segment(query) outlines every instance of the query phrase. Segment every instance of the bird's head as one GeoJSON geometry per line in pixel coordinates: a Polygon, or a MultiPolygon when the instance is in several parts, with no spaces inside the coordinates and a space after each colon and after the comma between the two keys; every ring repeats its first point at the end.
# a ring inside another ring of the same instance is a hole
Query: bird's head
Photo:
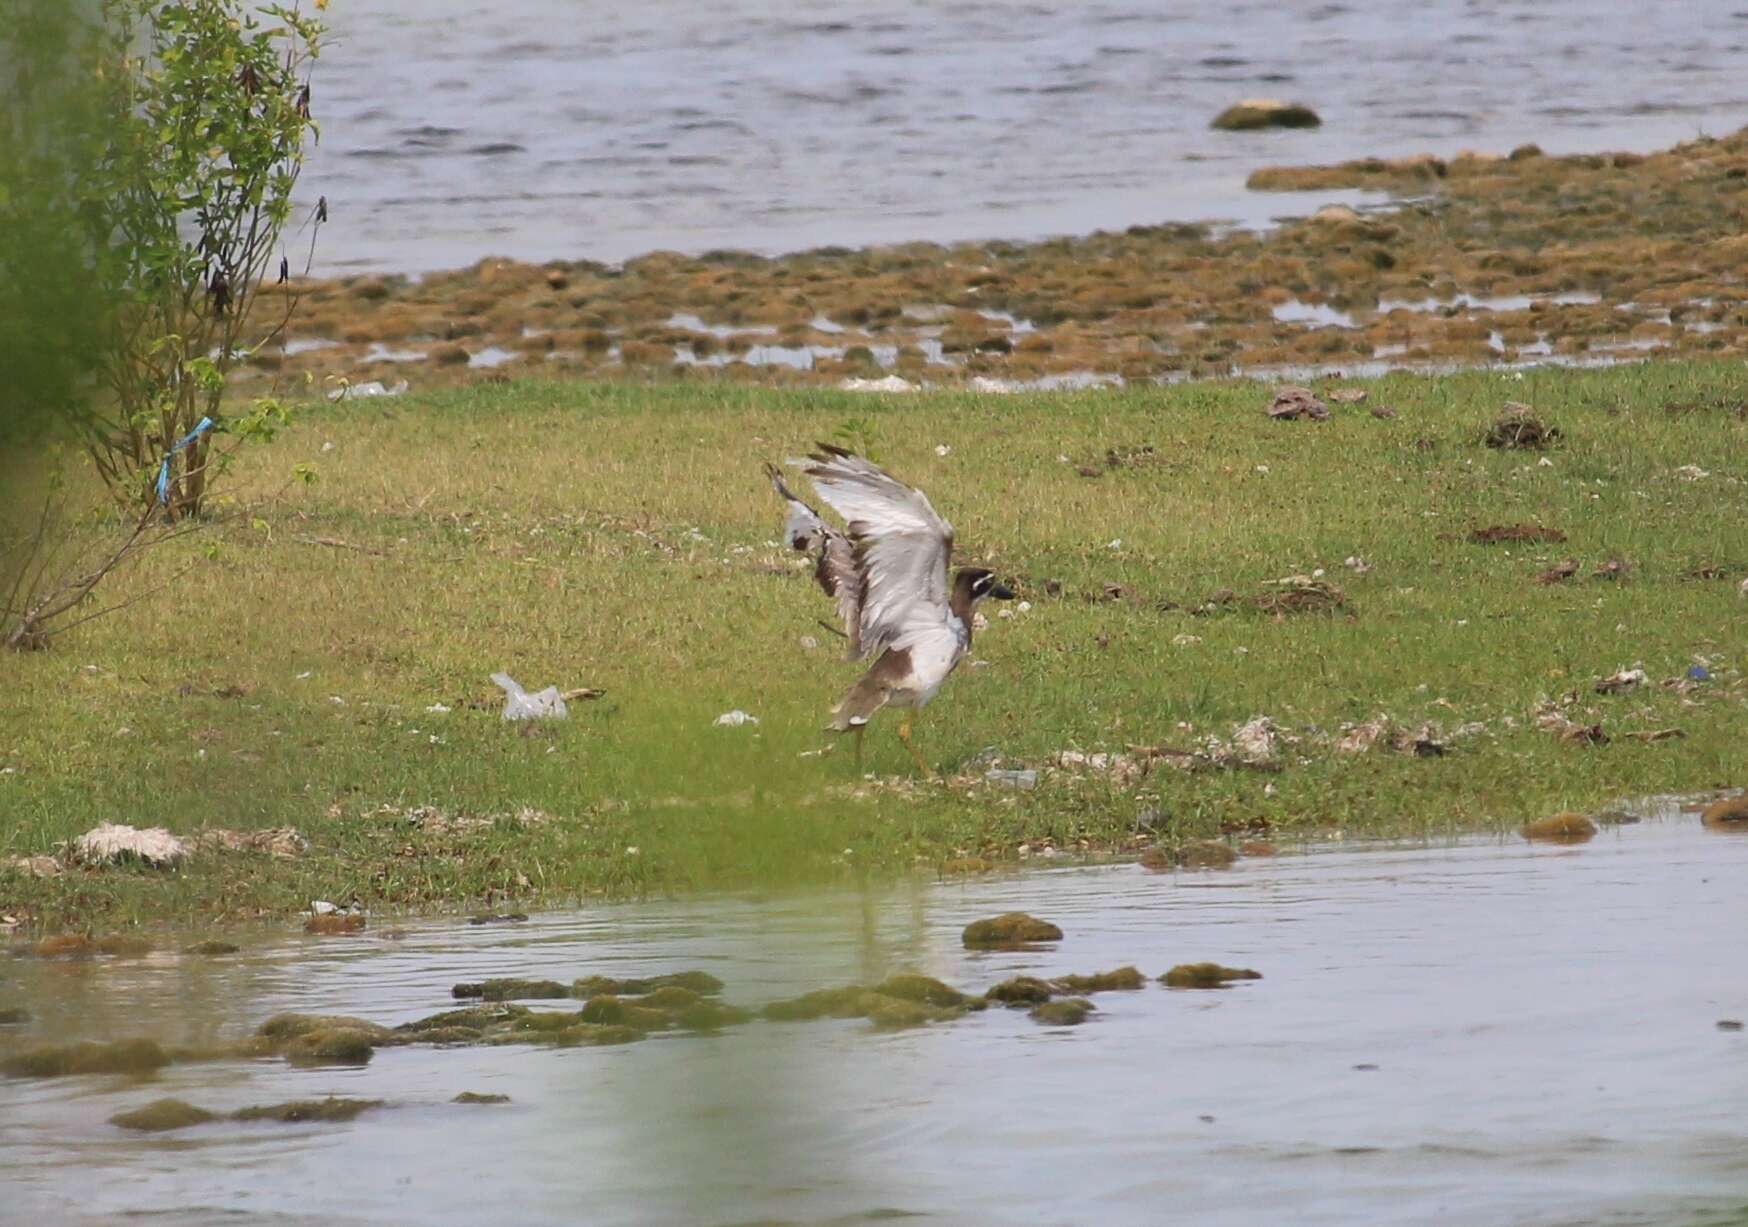
{"type": "Polygon", "coordinates": [[[1013,599],[1016,595],[1012,589],[1000,582],[992,571],[982,568],[971,567],[958,570],[955,577],[955,588],[966,604],[973,605],[987,597],[1004,600],[1013,599]]]}

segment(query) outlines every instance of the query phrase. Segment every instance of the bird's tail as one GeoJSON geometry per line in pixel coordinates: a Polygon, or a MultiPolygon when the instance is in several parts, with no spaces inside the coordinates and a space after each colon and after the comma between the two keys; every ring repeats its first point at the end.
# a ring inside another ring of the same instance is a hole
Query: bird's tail
{"type": "Polygon", "coordinates": [[[875,713],[889,702],[892,692],[890,685],[871,670],[855,683],[833,710],[829,730],[842,733],[866,725],[875,713]]]}

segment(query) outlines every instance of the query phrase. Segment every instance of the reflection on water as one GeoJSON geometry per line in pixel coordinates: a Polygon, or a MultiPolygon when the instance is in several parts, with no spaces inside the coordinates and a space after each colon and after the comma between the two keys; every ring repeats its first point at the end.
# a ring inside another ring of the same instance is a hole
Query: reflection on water
{"type": "Polygon", "coordinates": [[[1255,225],[1278,206],[1244,197],[1243,180],[1259,166],[1539,143],[1549,151],[1656,147],[1740,124],[1748,16],[1721,4],[1662,5],[1651,22],[1640,5],[1572,0],[1434,0],[1405,22],[1389,0],[1318,4],[1110,0],[1065,5],[1016,0],[895,0],[891,3],[655,0],[633,5],[582,0],[350,0],[325,12],[336,31],[313,80],[324,134],[300,185],[308,203],[325,194],[334,216],[317,249],[318,271],[455,267],[487,255],[616,260],[657,248],[790,250],[823,244],[1033,237],[1172,220],[1229,219],[1255,225]],[[1304,100],[1323,114],[1321,130],[1234,134],[1209,131],[1209,119],[1236,99],[1259,95],[1304,100]]]}
{"type": "Polygon", "coordinates": [[[1261,969],[1265,979],[1229,991],[1104,993],[1092,1023],[1053,1031],[1002,1009],[917,1031],[874,1034],[865,1022],[759,1023],[712,1038],[660,1037],[618,1049],[386,1048],[364,1069],[297,1070],[275,1061],[171,1068],[148,1087],[102,1078],[0,1083],[0,1220],[83,1224],[137,1212],[180,1223],[824,1223],[902,1211],[939,1223],[1672,1223],[1748,1202],[1740,1106],[1748,1100],[1748,1041],[1715,1022],[1748,1015],[1748,943],[1740,942],[1748,839],[1704,832],[1693,815],[1667,815],[1572,848],[1529,847],[1513,839],[1383,851],[1323,850],[1172,878],[1121,866],[882,890],[595,907],[504,929],[418,923],[400,940],[268,939],[231,960],[158,958],[102,964],[10,960],[0,990],[34,1011],[29,1037],[150,1035],[192,1043],[242,1034],[275,1010],[341,1011],[392,1024],[445,1007],[455,980],[707,968],[728,981],[726,999],[746,1004],[911,967],[976,990],[1014,973],[1091,972],[1133,961],[1149,974],[1206,957],[1261,969]],[[142,1140],[104,1124],[111,1113],[171,1093],[213,1109],[331,1092],[388,1099],[393,1106],[342,1126],[209,1126],[142,1140]],[[957,940],[966,920],[1017,907],[1057,920],[1068,934],[1057,949],[972,955],[957,940]],[[512,1095],[501,1109],[449,1105],[461,1089],[512,1095]]]}

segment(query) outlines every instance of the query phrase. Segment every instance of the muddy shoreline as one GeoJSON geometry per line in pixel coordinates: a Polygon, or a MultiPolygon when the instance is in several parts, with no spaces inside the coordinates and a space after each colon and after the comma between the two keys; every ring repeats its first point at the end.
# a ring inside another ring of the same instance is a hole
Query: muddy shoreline
{"type": "Polygon", "coordinates": [[[255,387],[312,382],[331,397],[369,383],[416,389],[532,377],[836,386],[871,381],[1003,391],[1227,376],[1546,363],[1598,364],[1662,356],[1735,356],[1748,350],[1748,130],[1655,153],[1548,157],[1531,145],[1508,152],[1265,169],[1250,177],[1253,190],[1383,196],[1387,206],[1327,205],[1267,232],[1221,231],[1207,225],[1166,225],[1041,242],[818,249],[774,258],[727,250],[694,257],[656,251],[615,266],[586,261],[528,264],[496,258],[419,279],[371,276],[300,282],[267,293],[297,298],[287,337],[256,352],[242,372],[255,387]]]}

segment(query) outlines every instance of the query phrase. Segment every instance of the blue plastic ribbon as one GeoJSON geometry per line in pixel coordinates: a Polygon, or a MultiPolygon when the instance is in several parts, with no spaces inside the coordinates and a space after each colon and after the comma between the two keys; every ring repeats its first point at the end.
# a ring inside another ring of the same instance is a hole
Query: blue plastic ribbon
{"type": "Polygon", "coordinates": [[[198,424],[189,432],[173,445],[162,461],[156,487],[157,498],[161,505],[167,504],[170,479],[171,461],[174,456],[216,425],[210,417],[203,417],[198,424]]]}

